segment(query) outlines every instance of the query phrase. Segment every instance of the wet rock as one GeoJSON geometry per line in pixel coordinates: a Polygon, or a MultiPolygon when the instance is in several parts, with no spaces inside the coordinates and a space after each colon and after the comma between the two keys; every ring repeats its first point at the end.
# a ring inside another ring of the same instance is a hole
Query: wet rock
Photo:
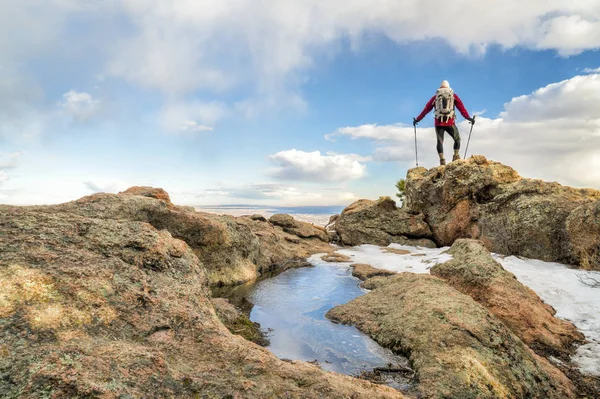
{"type": "Polygon", "coordinates": [[[351,262],[351,257],[341,254],[334,252],[321,256],[321,259],[327,262],[337,263],[350,262],[351,262]]]}
{"type": "Polygon", "coordinates": [[[318,237],[302,238],[295,234],[284,231],[284,229],[271,223],[266,223],[259,220],[254,220],[248,217],[236,218],[236,223],[249,229],[258,239],[261,258],[259,272],[265,272],[282,271],[288,268],[307,266],[306,258],[316,253],[328,253],[332,251],[332,247],[329,244],[318,237]]]}
{"type": "Polygon", "coordinates": [[[213,298],[211,301],[217,315],[222,322],[228,329],[232,333],[241,336],[247,340],[255,343],[261,346],[268,346],[270,342],[269,341],[261,329],[259,324],[251,321],[248,316],[229,303],[228,299],[220,298],[213,298]]]}
{"type": "Polygon", "coordinates": [[[363,281],[379,276],[384,277],[391,276],[397,274],[397,273],[384,269],[377,269],[367,264],[353,264],[350,266],[352,269],[352,275],[358,278],[363,281]]]}
{"type": "Polygon", "coordinates": [[[408,357],[415,371],[418,383],[416,396],[426,398],[508,398],[527,397],[550,398],[574,398],[573,387],[570,381],[557,369],[544,359],[536,355],[498,319],[471,298],[450,287],[441,279],[432,276],[404,273],[391,277],[378,277],[366,281],[377,280],[373,291],[346,304],[336,307],[327,313],[327,318],[347,324],[351,324],[369,335],[381,345],[408,357]]]}
{"type": "Polygon", "coordinates": [[[458,239],[448,251],[454,259],[432,267],[430,271],[432,275],[442,278],[449,284],[461,292],[470,296],[485,307],[508,327],[525,343],[540,355],[557,357],[567,361],[575,349],[574,344],[583,344],[584,337],[573,324],[553,316],[557,313],[552,307],[544,303],[535,292],[519,282],[513,274],[507,271],[494,259],[480,241],[464,239],[458,239]]]}
{"type": "MultiPolygon", "coordinates": [[[[593,233],[599,219],[584,223],[583,231],[590,231],[591,236],[586,239],[576,234],[579,213],[568,219],[574,210],[600,199],[600,190],[576,189],[558,184],[520,177],[514,169],[500,163],[488,160],[482,156],[474,156],[468,159],[456,161],[446,166],[428,170],[422,167],[409,170],[406,179],[406,207],[408,211],[422,213],[432,229],[434,241],[441,246],[450,246],[457,238],[469,238],[480,239],[490,251],[510,255],[517,255],[544,260],[591,267],[599,263],[593,233]],[[569,230],[569,223],[575,227],[569,230]],[[578,244],[583,241],[589,244],[578,244]]],[[[583,207],[580,212],[585,212],[583,207]]]]}
{"type": "Polygon", "coordinates": [[[406,213],[403,209],[397,207],[395,202],[390,197],[382,197],[376,201],[367,200],[363,199],[355,202],[346,208],[335,222],[333,229],[338,233],[340,244],[354,246],[364,244],[370,244],[384,246],[394,243],[409,245],[417,245],[427,247],[435,247],[434,243],[427,238],[432,236],[431,230],[425,221],[423,215],[406,213]]]}

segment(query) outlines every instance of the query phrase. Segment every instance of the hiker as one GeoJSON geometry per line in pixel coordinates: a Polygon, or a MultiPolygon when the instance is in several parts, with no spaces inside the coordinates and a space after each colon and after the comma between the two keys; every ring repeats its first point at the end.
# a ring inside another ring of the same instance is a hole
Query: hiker
{"type": "Polygon", "coordinates": [[[474,125],[475,121],[474,117],[470,117],[461,100],[452,90],[447,80],[444,80],[434,96],[428,102],[419,116],[413,119],[413,125],[416,126],[431,110],[435,108],[435,129],[437,137],[437,150],[440,160],[440,165],[446,165],[444,154],[443,146],[444,138],[444,132],[446,132],[454,139],[454,153],[452,161],[460,159],[459,153],[460,145],[460,134],[455,124],[455,116],[454,107],[456,106],[464,118],[474,125]]]}

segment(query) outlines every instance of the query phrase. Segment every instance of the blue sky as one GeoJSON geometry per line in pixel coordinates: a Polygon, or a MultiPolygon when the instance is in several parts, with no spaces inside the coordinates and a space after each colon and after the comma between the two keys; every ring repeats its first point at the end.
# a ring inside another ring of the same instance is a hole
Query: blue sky
{"type": "MultiPolygon", "coordinates": [[[[415,165],[414,132],[411,123],[443,79],[447,79],[471,113],[479,114],[468,151],[511,165],[526,177],[540,178],[574,186],[600,189],[600,2],[505,1],[498,7],[469,0],[441,9],[437,1],[396,0],[218,1],[114,0],[81,2],[73,0],[10,0],[0,5],[0,204],[38,204],[64,202],[100,191],[117,192],[135,184],[166,188],[176,203],[191,205],[247,204],[266,205],[347,205],[356,199],[395,195],[394,183],[415,165]]],[[[418,126],[419,165],[437,166],[432,114],[418,126]]],[[[459,116],[463,155],[469,127],[459,116]]],[[[445,141],[446,154],[451,154],[451,140],[445,141]]]]}

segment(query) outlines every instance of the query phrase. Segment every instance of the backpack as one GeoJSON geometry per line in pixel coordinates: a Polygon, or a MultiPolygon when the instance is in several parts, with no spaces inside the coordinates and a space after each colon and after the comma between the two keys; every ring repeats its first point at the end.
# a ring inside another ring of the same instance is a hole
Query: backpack
{"type": "Polygon", "coordinates": [[[454,91],[450,88],[439,88],[436,93],[435,104],[435,118],[440,120],[443,122],[447,122],[455,117],[454,106],[454,91]]]}

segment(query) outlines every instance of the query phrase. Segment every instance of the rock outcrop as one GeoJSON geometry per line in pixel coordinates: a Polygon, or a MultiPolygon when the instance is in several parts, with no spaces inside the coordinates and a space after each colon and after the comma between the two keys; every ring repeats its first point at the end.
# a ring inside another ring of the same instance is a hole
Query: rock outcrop
{"type": "Polygon", "coordinates": [[[205,265],[210,285],[233,285],[255,280],[263,271],[281,267],[285,268],[293,266],[313,253],[330,252],[330,247],[323,236],[305,237],[297,235],[316,229],[311,224],[295,221],[297,234],[285,232],[281,227],[248,218],[236,218],[231,216],[197,212],[192,208],[173,205],[164,190],[147,187],[134,187],[118,195],[101,193],[85,197],[75,201],[59,205],[31,207],[37,211],[51,213],[60,212],[79,215],[96,219],[114,219],[146,222],[160,230],[167,230],[174,237],[185,241],[205,265]]]}
{"type": "Polygon", "coordinates": [[[398,273],[384,269],[379,269],[375,268],[370,265],[366,264],[353,264],[349,267],[351,267],[352,271],[352,275],[363,281],[370,279],[374,277],[386,277],[395,275],[398,273]]]}
{"type": "Polygon", "coordinates": [[[573,385],[559,370],[533,352],[499,320],[470,297],[459,292],[446,284],[444,280],[428,275],[403,273],[397,276],[375,278],[367,281],[367,286],[373,291],[346,304],[334,308],[327,313],[328,318],[347,324],[351,324],[369,335],[381,345],[408,357],[411,365],[415,369],[418,382],[417,397],[428,398],[500,399],[507,398],[574,398],[573,385]]]}
{"type": "Polygon", "coordinates": [[[123,192],[118,193],[124,195],[128,195],[143,196],[160,200],[166,203],[170,207],[174,207],[174,205],[171,201],[169,194],[165,190],[161,188],[156,188],[148,186],[133,186],[123,192]]]}
{"type": "Polygon", "coordinates": [[[519,282],[513,274],[507,271],[494,259],[481,242],[475,240],[459,239],[454,243],[449,251],[453,259],[442,264],[435,265],[430,271],[432,275],[440,277],[457,290],[471,297],[486,308],[499,319],[528,346],[544,357],[553,356],[567,362],[575,349],[574,344],[583,344],[584,337],[573,324],[564,320],[554,317],[556,311],[542,301],[536,293],[519,282]]]}
{"type": "Polygon", "coordinates": [[[337,232],[337,240],[340,244],[351,246],[366,244],[386,246],[392,243],[430,247],[435,247],[435,243],[428,239],[432,234],[431,229],[425,221],[423,214],[411,214],[397,207],[395,201],[388,197],[381,197],[378,201],[373,201],[364,199],[355,202],[343,210],[340,216],[334,219],[332,229],[337,232]]]}
{"type": "Polygon", "coordinates": [[[591,269],[600,270],[600,200],[583,204],[573,210],[568,217],[566,223],[567,234],[572,245],[573,256],[578,260],[580,265],[586,269],[591,269]]]}
{"type": "Polygon", "coordinates": [[[269,218],[269,222],[275,226],[279,226],[287,233],[295,235],[301,238],[317,238],[324,242],[329,242],[329,238],[325,228],[304,222],[295,220],[291,215],[283,214],[275,214],[269,218]]]}
{"type": "Polygon", "coordinates": [[[457,238],[472,238],[481,240],[489,250],[497,253],[522,256],[598,269],[600,262],[600,255],[598,238],[600,229],[600,191],[591,189],[577,189],[538,180],[522,178],[514,169],[480,156],[473,156],[469,159],[456,161],[444,167],[438,167],[428,170],[422,167],[409,170],[406,181],[406,207],[408,211],[423,214],[433,233],[433,240],[440,246],[452,245],[457,238]]]}
{"type": "MultiPolygon", "coordinates": [[[[223,226],[205,216],[172,211],[164,200],[134,195],[104,195],[88,197],[75,203],[45,207],[0,207],[0,397],[5,398],[184,398],[202,397],[211,398],[403,398],[401,394],[389,388],[322,370],[317,366],[302,362],[287,362],[278,359],[265,349],[229,332],[217,317],[208,293],[209,280],[205,265],[196,255],[205,253],[172,236],[177,233],[199,246],[213,246],[212,250],[226,252],[218,246],[225,245],[243,257],[243,247],[235,241],[243,234],[252,235],[249,227],[236,228],[234,220],[223,226]],[[157,229],[154,224],[172,229],[157,229]]],[[[256,246],[245,255],[259,254],[260,242],[256,239],[256,246]]]]}

